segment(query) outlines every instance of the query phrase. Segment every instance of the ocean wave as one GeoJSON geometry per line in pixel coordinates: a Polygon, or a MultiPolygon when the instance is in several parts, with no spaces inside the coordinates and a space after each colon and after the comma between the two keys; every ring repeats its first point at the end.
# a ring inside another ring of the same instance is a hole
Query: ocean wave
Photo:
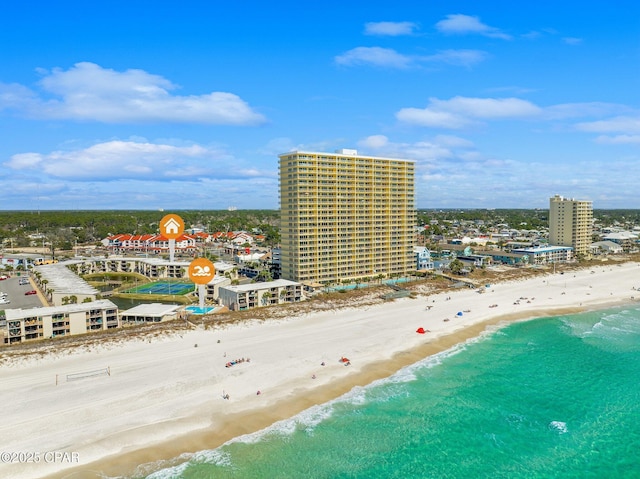
{"type": "MultiPolygon", "coordinates": [[[[168,464],[162,462],[158,463],[149,463],[139,466],[134,473],[133,477],[144,477],[147,479],[180,479],[183,475],[184,470],[188,467],[190,463],[189,460],[194,456],[189,453],[189,457],[179,456],[187,461],[180,464],[168,467],[168,464]],[[145,471],[155,470],[155,472],[149,473],[145,471]]],[[[174,462],[178,459],[175,459],[170,462],[174,462]]]]}
{"type": "MultiPolygon", "coordinates": [[[[137,470],[133,477],[138,477],[143,476],[147,479],[181,479],[186,469],[194,464],[202,463],[227,467],[232,467],[231,455],[220,448],[215,449],[199,451],[195,453],[181,456],[182,459],[189,459],[180,464],[158,470],[148,475],[140,474],[141,471],[137,470]]],[[[154,466],[152,464],[145,466],[154,466]]]]}
{"type": "Polygon", "coordinates": [[[335,399],[319,405],[313,406],[290,418],[279,421],[259,431],[234,438],[228,441],[216,449],[200,451],[191,455],[186,462],[157,471],[149,475],[146,479],[179,479],[190,464],[197,463],[208,463],[223,466],[232,466],[230,455],[225,452],[224,447],[235,443],[255,444],[274,436],[291,436],[299,430],[311,435],[317,426],[333,416],[338,408],[354,406],[362,406],[372,402],[383,402],[399,396],[405,396],[409,393],[403,388],[389,388],[388,386],[400,385],[416,381],[421,376],[419,372],[439,366],[448,359],[466,350],[469,345],[488,339],[502,328],[497,326],[484,332],[479,336],[465,341],[450,348],[405,367],[389,377],[377,380],[365,386],[357,386],[350,391],[335,399]]]}
{"type": "Polygon", "coordinates": [[[564,434],[568,432],[567,424],[565,422],[559,421],[551,421],[548,425],[548,429],[556,431],[560,434],[564,434]]]}
{"type": "Polygon", "coordinates": [[[613,340],[621,338],[626,335],[640,335],[640,309],[624,307],[611,310],[606,310],[592,311],[576,315],[564,316],[558,318],[567,332],[571,335],[579,338],[593,340],[613,340]]]}

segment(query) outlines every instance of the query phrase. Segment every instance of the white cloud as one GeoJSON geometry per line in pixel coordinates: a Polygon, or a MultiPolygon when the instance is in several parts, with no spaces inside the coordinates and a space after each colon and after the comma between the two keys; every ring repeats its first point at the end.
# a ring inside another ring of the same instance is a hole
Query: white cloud
{"type": "Polygon", "coordinates": [[[356,47],[335,58],[336,63],[347,66],[358,65],[365,65],[367,64],[382,67],[398,68],[403,69],[409,67],[413,61],[410,57],[401,54],[392,49],[377,47],[356,47]]]}
{"type": "Polygon", "coordinates": [[[577,123],[576,128],[580,131],[599,133],[611,133],[614,135],[601,135],[595,138],[595,142],[600,144],[623,145],[633,145],[640,144],[640,117],[621,116],[608,119],[590,122],[577,123]]]}
{"type": "Polygon", "coordinates": [[[603,136],[598,136],[595,140],[596,143],[603,144],[621,145],[622,144],[636,144],[640,145],[640,135],[625,135],[607,136],[601,135],[603,136]]]}
{"type": "Polygon", "coordinates": [[[275,177],[245,177],[239,178],[212,177],[192,179],[176,179],[161,183],[152,179],[118,179],[102,182],[74,182],[64,181],[21,183],[10,191],[0,191],[0,201],[4,205],[14,204],[16,209],[27,207],[31,209],[50,208],[75,210],[80,206],[84,209],[129,209],[133,207],[148,209],[162,208],[169,210],[177,208],[186,209],[225,209],[231,205],[244,209],[255,209],[258,203],[261,208],[270,209],[278,207],[278,183],[275,177]],[[247,191],[253,192],[250,196],[247,191]]]}
{"type": "Polygon", "coordinates": [[[570,103],[553,105],[545,108],[545,117],[553,120],[569,118],[590,117],[600,117],[608,115],[626,113],[633,113],[633,110],[624,105],[600,102],[583,102],[581,103],[570,103]]]}
{"type": "Polygon", "coordinates": [[[473,98],[456,96],[450,100],[442,100],[432,99],[431,102],[436,108],[452,111],[474,117],[481,118],[501,118],[526,117],[538,115],[541,111],[539,107],[527,101],[516,98],[506,98],[502,99],[486,98],[473,98]]]}
{"type": "Polygon", "coordinates": [[[370,22],[365,24],[365,34],[368,35],[391,36],[412,35],[418,27],[416,23],[410,22],[370,22]]]}
{"type": "Polygon", "coordinates": [[[540,114],[542,110],[535,105],[527,101],[515,98],[496,99],[490,98],[479,98],[455,97],[449,100],[441,100],[433,98],[429,99],[429,106],[423,109],[417,108],[404,108],[396,113],[396,118],[403,122],[424,126],[455,129],[464,127],[478,120],[534,117],[540,114]]]}
{"type": "Polygon", "coordinates": [[[619,191],[634,191],[634,185],[640,171],[640,163],[635,155],[606,162],[596,160],[582,161],[578,170],[574,162],[558,162],[555,158],[545,163],[533,162],[527,154],[514,158],[496,157],[477,149],[471,141],[458,136],[440,135],[427,139],[407,143],[395,142],[383,135],[373,135],[361,141],[358,145],[368,150],[365,154],[409,159],[416,161],[416,187],[417,205],[421,208],[448,207],[496,207],[496,198],[500,198],[500,207],[520,207],[533,204],[543,208],[548,206],[548,197],[559,191],[564,191],[573,196],[591,198],[596,190],[601,197],[617,198],[624,204],[625,198],[620,199],[619,191]],[[555,171],[552,179],[548,174],[550,166],[555,171]],[[601,182],[604,177],[609,180],[605,183],[601,182]],[[513,188],[515,182],[519,187],[513,188]]]}
{"type": "Polygon", "coordinates": [[[408,143],[392,142],[384,135],[373,135],[363,139],[358,142],[358,148],[371,154],[379,156],[403,158],[414,160],[418,163],[418,168],[431,167],[438,164],[442,160],[451,160],[456,158],[460,158],[474,148],[473,143],[463,138],[451,136],[437,136],[432,139],[417,141],[413,143],[408,143]]]}
{"type": "Polygon", "coordinates": [[[229,155],[221,151],[196,145],[179,147],[167,144],[147,143],[114,140],[93,145],[88,148],[53,152],[47,154],[27,153],[14,155],[3,165],[16,171],[41,173],[51,178],[62,178],[72,181],[109,181],[115,179],[153,179],[159,181],[166,181],[174,177],[229,176],[228,168],[218,169],[216,162],[222,160],[228,160],[229,155]]]}
{"type": "Polygon", "coordinates": [[[430,62],[440,62],[453,65],[462,66],[471,66],[485,60],[488,56],[486,52],[475,50],[453,50],[445,50],[433,55],[422,57],[422,60],[430,62]]]}
{"type": "Polygon", "coordinates": [[[590,122],[577,123],[576,128],[581,131],[603,133],[616,132],[634,134],[640,133],[640,117],[619,116],[614,118],[590,122]]]}
{"type": "Polygon", "coordinates": [[[463,149],[471,148],[474,146],[473,142],[467,139],[458,136],[450,135],[438,135],[433,139],[437,144],[452,148],[465,148],[463,149]]]}
{"type": "Polygon", "coordinates": [[[478,17],[460,14],[449,14],[446,19],[437,22],[436,29],[441,32],[447,34],[478,34],[489,37],[510,40],[511,36],[502,32],[498,29],[482,23],[478,17]]]}
{"type": "Polygon", "coordinates": [[[38,167],[42,160],[42,156],[36,153],[25,153],[23,154],[18,154],[14,155],[9,163],[5,163],[5,165],[18,170],[26,169],[31,168],[38,167]]]}
{"type": "Polygon", "coordinates": [[[407,55],[399,53],[396,50],[379,47],[358,47],[348,51],[341,55],[335,57],[336,63],[346,66],[353,66],[370,65],[380,67],[403,69],[419,66],[424,63],[442,63],[459,66],[472,66],[485,60],[488,56],[486,52],[475,50],[445,50],[432,55],[407,55]]]}
{"type": "Polygon", "coordinates": [[[36,94],[26,87],[18,84],[8,84],[0,83],[0,110],[9,109],[20,109],[27,108],[37,102],[36,94]]]}
{"type": "Polygon", "coordinates": [[[362,148],[378,150],[384,147],[389,143],[388,138],[384,135],[373,135],[359,141],[358,144],[359,148],[362,148]]]}
{"type": "Polygon", "coordinates": [[[280,154],[300,149],[299,145],[295,144],[292,139],[285,137],[281,137],[270,140],[264,147],[259,149],[259,153],[266,156],[275,157],[280,154]]]}
{"type": "Polygon", "coordinates": [[[472,122],[463,116],[444,111],[436,111],[430,108],[404,108],[396,113],[396,118],[401,121],[407,123],[421,126],[456,129],[461,128],[472,122]]]}
{"type": "Polygon", "coordinates": [[[451,149],[431,141],[418,141],[413,144],[404,146],[404,149],[408,158],[413,159],[426,164],[431,164],[447,159],[453,159],[456,155],[451,149]]]}
{"type": "Polygon", "coordinates": [[[57,69],[43,72],[44,76],[39,84],[43,91],[42,96],[20,85],[0,85],[0,109],[13,109],[33,118],[84,120],[111,123],[160,122],[193,123],[236,125],[251,125],[264,123],[264,116],[256,112],[243,100],[235,94],[226,92],[214,92],[206,94],[181,96],[171,94],[177,87],[165,78],[135,69],[120,72],[87,62],[76,64],[68,70],[57,69]]]}

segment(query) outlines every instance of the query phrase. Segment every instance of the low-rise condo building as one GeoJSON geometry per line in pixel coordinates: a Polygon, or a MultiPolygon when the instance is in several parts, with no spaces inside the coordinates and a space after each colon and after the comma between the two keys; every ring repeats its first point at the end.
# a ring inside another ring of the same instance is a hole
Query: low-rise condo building
{"type": "Polygon", "coordinates": [[[0,331],[5,334],[3,344],[11,344],[34,340],[94,332],[109,329],[118,328],[120,324],[117,305],[108,300],[100,300],[92,302],[59,306],[23,309],[6,309],[4,319],[0,320],[0,331]]]}
{"type": "Polygon", "coordinates": [[[285,303],[298,302],[303,300],[302,286],[300,283],[281,279],[272,281],[239,285],[232,285],[220,287],[218,291],[219,296],[218,302],[231,310],[243,310],[273,305],[285,303]]]}

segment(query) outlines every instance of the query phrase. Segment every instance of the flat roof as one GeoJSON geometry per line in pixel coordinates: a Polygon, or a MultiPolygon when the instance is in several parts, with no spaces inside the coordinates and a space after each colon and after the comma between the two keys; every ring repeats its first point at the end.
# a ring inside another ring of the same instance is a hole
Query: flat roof
{"type": "Polygon", "coordinates": [[[283,279],[273,280],[275,281],[253,283],[238,285],[232,285],[221,287],[221,289],[226,289],[231,290],[235,292],[245,292],[257,290],[273,288],[300,285],[301,287],[301,283],[283,279]]]}
{"type": "Polygon", "coordinates": [[[171,261],[167,259],[160,258],[154,257],[142,257],[120,256],[110,256],[107,258],[101,258],[100,261],[137,261],[139,262],[157,266],[175,266],[188,267],[191,261],[171,261]]]}
{"type": "Polygon", "coordinates": [[[48,265],[36,266],[35,270],[41,274],[43,279],[48,280],[47,289],[52,289],[59,294],[74,294],[95,295],[100,294],[98,290],[89,284],[70,270],[62,263],[57,263],[48,265]]]}
{"type": "Polygon", "coordinates": [[[121,312],[121,316],[140,316],[161,317],[175,313],[182,306],[177,304],[150,303],[148,304],[141,304],[127,310],[121,312]]]}
{"type": "Polygon", "coordinates": [[[299,150],[295,150],[285,153],[279,154],[278,157],[281,158],[289,155],[306,154],[326,156],[340,157],[345,158],[362,158],[375,159],[397,161],[403,161],[408,162],[415,163],[415,160],[411,160],[402,158],[398,158],[380,157],[368,155],[356,154],[329,152],[319,152],[299,150]]]}
{"type": "Polygon", "coordinates": [[[97,309],[118,309],[117,305],[109,300],[99,300],[91,302],[65,305],[48,307],[42,307],[22,309],[23,308],[13,309],[5,309],[5,315],[7,320],[18,320],[36,316],[49,316],[54,314],[82,312],[97,309]]]}
{"type": "Polygon", "coordinates": [[[519,253],[519,252],[528,253],[545,253],[549,252],[560,251],[573,250],[573,247],[563,246],[543,246],[545,247],[527,248],[523,248],[513,249],[512,252],[519,253]]]}

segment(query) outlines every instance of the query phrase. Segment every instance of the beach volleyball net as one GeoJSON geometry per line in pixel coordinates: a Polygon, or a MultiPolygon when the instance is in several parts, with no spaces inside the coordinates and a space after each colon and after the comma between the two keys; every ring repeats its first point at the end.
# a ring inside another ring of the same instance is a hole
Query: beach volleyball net
{"type": "Polygon", "coordinates": [[[72,381],[79,380],[92,377],[101,376],[110,376],[110,366],[105,368],[97,369],[89,371],[85,371],[76,373],[66,374],[66,381],[72,381]]]}

